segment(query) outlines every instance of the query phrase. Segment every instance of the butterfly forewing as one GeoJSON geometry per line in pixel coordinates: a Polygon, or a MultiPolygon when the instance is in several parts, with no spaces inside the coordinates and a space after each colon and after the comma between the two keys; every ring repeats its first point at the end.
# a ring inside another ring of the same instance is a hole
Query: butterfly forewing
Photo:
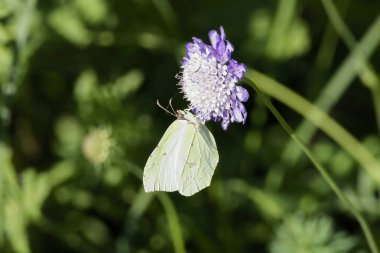
{"type": "Polygon", "coordinates": [[[149,158],[144,169],[144,176],[143,178],[144,188],[146,192],[157,191],[177,191],[179,188],[180,180],[179,179],[184,167],[184,160],[181,158],[186,151],[186,140],[188,137],[188,132],[192,130],[187,121],[188,120],[177,120],[172,123],[167,130],[157,146],[149,158]]]}

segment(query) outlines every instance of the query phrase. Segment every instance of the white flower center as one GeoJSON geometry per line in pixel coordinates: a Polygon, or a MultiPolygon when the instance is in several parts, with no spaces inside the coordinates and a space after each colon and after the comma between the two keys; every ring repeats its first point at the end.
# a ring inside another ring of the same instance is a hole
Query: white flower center
{"type": "Polygon", "coordinates": [[[191,50],[189,53],[189,59],[182,67],[182,75],[179,83],[181,86],[186,98],[191,104],[191,108],[195,108],[199,111],[201,115],[205,115],[214,116],[222,114],[224,110],[230,109],[231,105],[231,97],[230,99],[231,92],[234,88],[237,81],[227,72],[227,65],[219,62],[213,57],[206,57],[209,53],[207,49],[202,55],[198,50],[191,50]]]}

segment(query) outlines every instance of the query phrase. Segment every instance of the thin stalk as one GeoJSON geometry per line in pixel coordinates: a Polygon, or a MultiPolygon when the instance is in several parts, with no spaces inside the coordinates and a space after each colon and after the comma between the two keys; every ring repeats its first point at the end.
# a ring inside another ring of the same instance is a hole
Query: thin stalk
{"type": "MultiPolygon", "coordinates": [[[[380,82],[378,77],[374,70],[374,68],[369,62],[360,46],[358,46],[358,55],[356,71],[357,72],[362,83],[369,88],[372,94],[375,109],[375,113],[377,124],[380,131],[380,82]]],[[[350,50],[354,50],[357,45],[357,41],[347,26],[344,22],[339,12],[334,4],[331,0],[321,0],[323,6],[334,28],[343,40],[343,41],[350,50]]]]}
{"type": "MultiPolygon", "coordinates": [[[[186,253],[184,242],[183,240],[181,227],[177,212],[173,203],[166,193],[157,193],[155,195],[161,203],[163,207],[168,221],[169,229],[174,249],[174,252],[179,253],[186,253]]],[[[129,171],[133,173],[137,178],[142,179],[143,176],[142,169],[138,166],[128,161],[125,161],[125,165],[128,167],[129,171]]],[[[123,227],[127,227],[126,223],[123,227]]]]}
{"type": "MultiPolygon", "coordinates": [[[[315,125],[312,127],[317,127],[321,130],[350,154],[377,184],[380,184],[380,163],[368,149],[357,139],[336,121],[318,107],[282,84],[255,70],[249,70],[246,77],[258,84],[259,88],[268,95],[275,98],[303,116],[306,122],[306,119],[315,125]]],[[[292,142],[287,144],[292,146],[294,151],[299,151],[302,155],[302,150],[298,149],[295,143],[292,142]]],[[[282,156],[283,161],[287,161],[290,158],[282,156]]],[[[297,131],[297,135],[305,141],[305,137],[301,136],[297,131]]]]}
{"type": "MultiPolygon", "coordinates": [[[[375,51],[380,42],[380,14],[379,14],[369,28],[358,44],[333,75],[320,93],[314,104],[316,106],[325,112],[329,112],[333,106],[337,103],[356,76],[357,64],[362,57],[369,58],[375,51]]],[[[291,168],[298,161],[302,153],[301,150],[295,148],[295,144],[291,141],[287,143],[286,147],[282,153],[282,158],[287,158],[291,168]]],[[[305,119],[296,129],[297,135],[299,136],[307,143],[309,142],[316,131],[316,127],[311,124],[305,119]]]]}
{"type": "Polygon", "coordinates": [[[154,4],[161,16],[165,21],[167,25],[167,28],[171,30],[169,31],[176,32],[178,29],[178,18],[174,9],[170,2],[167,0],[152,0],[153,5],[154,4]]]}
{"type": "Polygon", "coordinates": [[[373,89],[371,93],[372,93],[372,95],[375,111],[376,118],[377,124],[379,130],[380,132],[380,88],[375,88],[377,89],[373,89]]]}
{"type": "Polygon", "coordinates": [[[0,85],[0,140],[7,140],[9,137],[9,130],[11,122],[11,112],[14,96],[16,93],[20,82],[21,70],[26,60],[26,50],[28,42],[27,40],[31,32],[30,28],[33,21],[33,15],[38,0],[28,0],[24,2],[18,1],[14,3],[16,7],[17,11],[14,18],[18,20],[15,32],[16,36],[13,51],[14,56],[12,65],[11,65],[7,79],[2,86],[0,85]]]}
{"type": "Polygon", "coordinates": [[[294,131],[273,105],[269,99],[258,87],[253,81],[247,78],[243,78],[251,87],[255,89],[267,107],[272,113],[276,118],[284,129],[301,149],[310,160],[317,169],[324,179],[340,200],[352,214],[356,218],[362,229],[365,236],[370,249],[372,253],[379,253],[378,249],[373,236],[369,227],[368,223],[359,211],[343,193],[324,167],[318,160],[312,152],[305,144],[295,133],[294,131]]]}
{"type": "MultiPolygon", "coordinates": [[[[315,65],[308,79],[310,84],[308,90],[309,94],[317,94],[320,89],[320,83],[324,82],[326,79],[328,71],[330,70],[334,59],[338,43],[339,37],[336,31],[330,22],[326,22],[324,33],[323,33],[321,42],[318,49],[316,56],[315,65]]],[[[347,10],[350,0],[340,0],[339,3],[339,8],[343,17],[347,10]]]]}
{"type": "Polygon", "coordinates": [[[100,253],[97,248],[92,245],[82,238],[77,232],[72,232],[64,227],[42,216],[34,225],[36,226],[44,232],[55,238],[59,240],[66,245],[68,245],[73,251],[85,253],[100,253]]]}
{"type": "Polygon", "coordinates": [[[280,55],[283,50],[283,44],[277,42],[285,36],[294,16],[296,10],[297,0],[280,0],[278,4],[275,16],[273,22],[269,31],[269,35],[267,40],[266,51],[268,55],[280,55]]]}
{"type": "Polygon", "coordinates": [[[172,201],[170,199],[167,194],[163,193],[158,193],[157,196],[161,203],[164,208],[167,218],[169,225],[171,236],[173,242],[174,250],[177,253],[184,253],[186,252],[182,236],[182,233],[180,224],[178,216],[172,201]]]}

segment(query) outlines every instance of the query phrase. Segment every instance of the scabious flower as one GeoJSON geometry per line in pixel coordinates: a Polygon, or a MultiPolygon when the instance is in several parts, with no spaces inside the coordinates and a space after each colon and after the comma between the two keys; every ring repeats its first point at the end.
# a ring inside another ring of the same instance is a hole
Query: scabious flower
{"type": "Polygon", "coordinates": [[[236,60],[231,59],[231,55],[234,49],[232,44],[227,39],[223,27],[220,27],[220,35],[216,30],[211,30],[208,34],[211,45],[207,45],[200,39],[193,37],[193,41],[186,45],[187,52],[182,61],[181,70],[177,77],[179,80],[179,85],[185,97],[190,103],[190,108],[199,119],[204,122],[211,120],[216,121],[221,121],[223,129],[226,130],[230,122],[234,122],[245,123],[247,115],[246,110],[242,102],[246,102],[249,97],[248,91],[244,88],[235,84],[242,78],[247,69],[245,65],[237,62],[236,60]]]}
{"type": "Polygon", "coordinates": [[[111,140],[109,131],[106,129],[102,129],[98,128],[90,131],[86,136],[83,141],[82,146],[82,151],[84,155],[87,159],[90,162],[94,165],[100,165],[108,159],[112,145],[112,141],[111,140]]]}

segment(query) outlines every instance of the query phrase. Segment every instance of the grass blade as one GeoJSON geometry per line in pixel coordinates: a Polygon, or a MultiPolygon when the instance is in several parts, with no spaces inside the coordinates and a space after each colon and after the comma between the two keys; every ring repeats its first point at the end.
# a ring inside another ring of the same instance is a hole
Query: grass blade
{"type": "Polygon", "coordinates": [[[351,202],[343,193],[335,182],[330,176],[327,171],[312,152],[305,144],[297,135],[273,105],[268,98],[259,88],[252,80],[246,77],[245,80],[252,88],[254,88],[264,102],[267,107],[272,113],[276,118],[284,129],[292,138],[295,143],[303,152],[310,160],[320,173],[326,182],[331,188],[341,201],[353,215],[357,220],[360,225],[367,240],[367,242],[372,253],[379,253],[378,249],[368,224],[362,215],[358,210],[351,202]]]}
{"type": "Polygon", "coordinates": [[[329,116],[319,108],[283,85],[268,77],[263,74],[250,69],[246,75],[249,79],[258,84],[259,88],[268,95],[277,99],[291,108],[303,116],[307,120],[313,123],[315,127],[319,127],[323,131],[331,138],[335,141],[353,157],[374,180],[380,185],[380,163],[359,141],[329,116]]]}
{"type": "MultiPolygon", "coordinates": [[[[357,73],[362,83],[370,89],[373,97],[376,116],[378,128],[380,129],[380,83],[379,79],[376,74],[373,67],[366,58],[359,45],[359,57],[360,57],[357,68],[357,73]]],[[[342,18],[334,4],[331,0],[321,0],[324,8],[334,28],[343,40],[346,45],[350,50],[354,50],[357,45],[357,41],[344,22],[342,18]]]]}
{"type": "MultiPolygon", "coordinates": [[[[328,112],[338,101],[354,79],[356,75],[357,65],[362,57],[369,58],[374,52],[380,42],[380,14],[373,23],[362,39],[335,73],[320,94],[314,104],[323,111],[328,112]]],[[[293,167],[300,157],[302,153],[301,150],[297,149],[295,143],[289,140],[282,154],[282,160],[286,159],[289,163],[289,167],[293,167]]],[[[304,120],[296,130],[297,135],[301,137],[306,143],[308,143],[316,131],[316,126],[313,125],[306,120],[304,120]]]]}

